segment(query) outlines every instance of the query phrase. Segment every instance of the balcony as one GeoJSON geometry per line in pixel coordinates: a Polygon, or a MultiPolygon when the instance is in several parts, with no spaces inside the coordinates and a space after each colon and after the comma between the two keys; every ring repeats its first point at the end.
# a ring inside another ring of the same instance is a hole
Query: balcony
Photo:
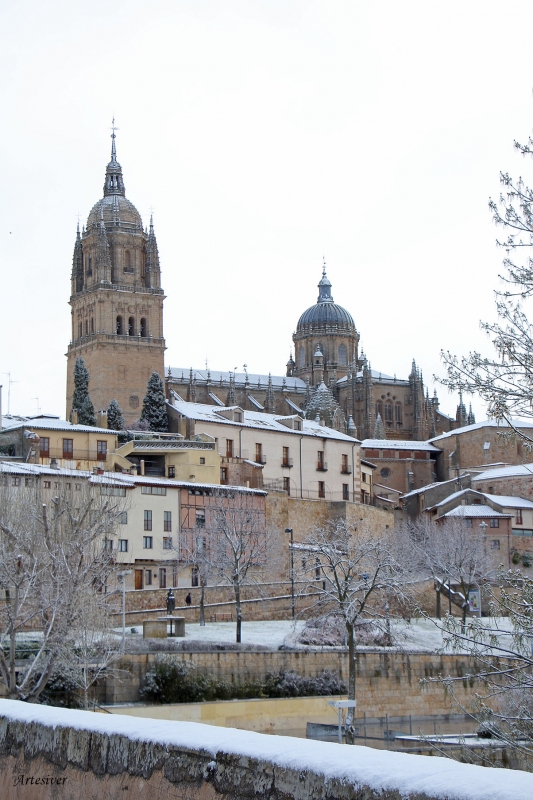
{"type": "Polygon", "coordinates": [[[293,466],[293,459],[291,458],[285,458],[284,460],[283,458],[281,464],[282,468],[292,468],[293,466]]]}
{"type": "Polygon", "coordinates": [[[261,464],[263,465],[267,463],[267,459],[265,454],[259,454],[261,455],[256,455],[255,462],[256,463],[261,464]]]}
{"type": "Polygon", "coordinates": [[[343,464],[341,468],[341,474],[345,474],[347,475],[352,474],[352,466],[347,464],[343,464]]]}
{"type": "Polygon", "coordinates": [[[328,470],[328,467],[327,462],[323,461],[324,460],[319,460],[317,463],[316,470],[319,471],[324,472],[328,470]]]}

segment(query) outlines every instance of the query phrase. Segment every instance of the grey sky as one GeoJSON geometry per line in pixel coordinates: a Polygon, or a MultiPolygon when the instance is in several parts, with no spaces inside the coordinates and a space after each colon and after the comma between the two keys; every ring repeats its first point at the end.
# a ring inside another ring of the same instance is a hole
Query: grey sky
{"type": "MultiPolygon", "coordinates": [[[[499,169],[529,176],[533,168],[512,150],[513,139],[526,139],[533,125],[533,4],[529,2],[356,1],[164,0],[91,0],[4,0],[0,7],[0,96],[3,120],[0,160],[1,371],[12,373],[11,412],[47,411],[64,414],[65,354],[70,335],[69,281],[78,212],[82,223],[102,193],[112,114],[116,116],[118,158],[123,167],[127,195],[147,222],[152,205],[166,293],[167,366],[202,366],[207,356],[211,367],[283,374],[298,317],[315,300],[324,253],[335,300],[352,313],[373,368],[406,378],[414,356],[428,381],[441,370],[440,348],[460,353],[489,346],[477,323],[494,318],[493,292],[502,260],[486,201],[499,193],[499,169]]],[[[440,388],[442,410],[454,413],[457,400],[440,388]]],[[[1,374],[7,411],[7,376],[1,374]]]]}

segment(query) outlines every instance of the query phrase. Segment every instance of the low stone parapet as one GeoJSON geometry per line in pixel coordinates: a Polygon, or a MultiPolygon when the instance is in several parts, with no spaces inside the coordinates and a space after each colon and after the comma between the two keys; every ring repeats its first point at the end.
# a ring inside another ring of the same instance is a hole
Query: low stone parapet
{"type": "Polygon", "coordinates": [[[529,773],[461,764],[451,760],[373,750],[366,748],[259,734],[198,724],[136,719],[54,708],[0,699],[0,797],[4,800],[53,800],[76,797],[103,800],[116,797],[141,797],[145,800],[299,800],[485,800],[524,800],[533,796],[533,775],[529,773]]]}

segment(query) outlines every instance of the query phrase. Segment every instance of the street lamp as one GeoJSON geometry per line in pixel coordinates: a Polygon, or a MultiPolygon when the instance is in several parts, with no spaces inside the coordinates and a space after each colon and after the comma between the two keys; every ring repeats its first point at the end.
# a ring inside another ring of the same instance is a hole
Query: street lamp
{"type": "Polygon", "coordinates": [[[293,532],[293,528],[286,528],[284,533],[290,533],[290,543],[291,565],[291,601],[292,619],[296,618],[295,617],[295,602],[294,579],[294,553],[293,546],[294,548],[293,532]]]}
{"type": "Polygon", "coordinates": [[[118,579],[122,582],[122,642],[121,651],[123,655],[125,652],[125,579],[127,575],[132,574],[132,570],[124,570],[117,574],[118,579]]]}

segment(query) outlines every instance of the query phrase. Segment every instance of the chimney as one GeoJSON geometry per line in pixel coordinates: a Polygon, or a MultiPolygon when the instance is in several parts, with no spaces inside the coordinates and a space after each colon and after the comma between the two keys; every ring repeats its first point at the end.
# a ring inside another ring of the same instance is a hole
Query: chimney
{"type": "Polygon", "coordinates": [[[72,410],[70,416],[70,420],[71,424],[77,425],[78,423],[78,413],[76,410],[72,410]]]}
{"type": "Polygon", "coordinates": [[[52,458],[50,461],[50,468],[53,469],[59,470],[60,468],[57,458],[52,458]]]}
{"type": "Polygon", "coordinates": [[[97,417],[97,427],[108,429],[107,410],[103,410],[98,412],[97,417]]]}

